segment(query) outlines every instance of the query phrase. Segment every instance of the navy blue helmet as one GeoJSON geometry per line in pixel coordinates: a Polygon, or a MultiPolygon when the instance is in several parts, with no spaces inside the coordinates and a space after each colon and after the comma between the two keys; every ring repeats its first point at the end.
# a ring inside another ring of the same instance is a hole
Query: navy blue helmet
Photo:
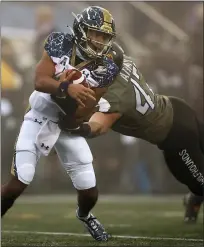
{"type": "Polygon", "coordinates": [[[75,15],[75,19],[73,25],[73,30],[75,38],[75,41],[80,51],[84,54],[90,58],[102,57],[102,56],[107,54],[112,46],[115,35],[116,37],[115,23],[113,18],[109,11],[101,7],[96,6],[92,6],[83,10],[81,14],[75,15]]]}

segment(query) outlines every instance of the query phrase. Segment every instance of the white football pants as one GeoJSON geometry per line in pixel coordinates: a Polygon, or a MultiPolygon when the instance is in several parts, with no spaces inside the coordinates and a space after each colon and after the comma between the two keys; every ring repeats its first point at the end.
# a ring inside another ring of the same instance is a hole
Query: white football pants
{"type": "MultiPolygon", "coordinates": [[[[60,135],[57,141],[54,146],[61,163],[70,177],[72,181],[75,188],[79,190],[83,190],[95,187],[96,181],[94,170],[92,165],[93,157],[85,138],[78,136],[73,136],[61,131],[60,135]]],[[[12,168],[11,173],[15,176],[22,182],[25,184],[29,184],[33,179],[35,172],[36,166],[41,155],[41,154],[35,143],[36,137],[41,127],[39,123],[32,120],[24,120],[23,122],[16,142],[12,168]]]]}

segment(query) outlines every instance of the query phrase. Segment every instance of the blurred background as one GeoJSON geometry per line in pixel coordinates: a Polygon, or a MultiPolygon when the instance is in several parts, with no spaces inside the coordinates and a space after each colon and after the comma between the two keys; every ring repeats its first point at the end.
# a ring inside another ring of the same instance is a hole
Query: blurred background
{"type": "MultiPolygon", "coordinates": [[[[122,46],[127,54],[132,56],[136,59],[137,65],[154,91],[158,93],[177,96],[186,100],[195,110],[199,118],[203,120],[203,2],[91,2],[17,2],[2,2],[1,21],[1,139],[1,159],[2,183],[6,181],[9,177],[14,145],[27,105],[29,96],[33,89],[33,78],[35,65],[40,58],[42,53],[44,40],[51,31],[63,31],[68,32],[67,25],[72,26],[73,18],[71,12],[78,13],[89,5],[98,5],[109,9],[115,19],[118,36],[117,40],[122,46]]],[[[88,141],[94,156],[94,163],[99,189],[102,194],[172,194],[183,193],[187,191],[186,187],[178,183],[170,173],[165,164],[161,153],[156,147],[141,140],[109,132],[107,135],[88,141]]],[[[58,161],[57,157],[54,153],[47,157],[43,157],[37,167],[35,179],[26,192],[39,194],[50,193],[75,193],[70,180],[58,161]]]]}

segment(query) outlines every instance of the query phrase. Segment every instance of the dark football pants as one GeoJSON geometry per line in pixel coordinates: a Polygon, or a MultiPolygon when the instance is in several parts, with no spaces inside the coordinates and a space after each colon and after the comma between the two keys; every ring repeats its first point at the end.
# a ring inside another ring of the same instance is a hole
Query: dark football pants
{"type": "Polygon", "coordinates": [[[204,123],[199,123],[194,111],[182,100],[174,97],[169,97],[173,107],[174,114],[172,127],[166,139],[162,144],[157,146],[162,150],[168,167],[177,180],[184,184],[186,184],[191,191],[195,194],[200,196],[204,194],[204,123]]]}

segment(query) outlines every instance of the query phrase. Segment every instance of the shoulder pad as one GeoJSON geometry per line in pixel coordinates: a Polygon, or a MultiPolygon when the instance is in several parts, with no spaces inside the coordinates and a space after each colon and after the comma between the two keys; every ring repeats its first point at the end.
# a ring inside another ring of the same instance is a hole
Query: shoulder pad
{"type": "Polygon", "coordinates": [[[112,47],[110,51],[107,56],[111,58],[115,63],[118,67],[120,71],[121,70],[123,62],[124,51],[123,50],[121,46],[115,42],[114,42],[112,47]]]}
{"type": "Polygon", "coordinates": [[[53,56],[56,57],[61,56],[64,51],[66,48],[64,44],[68,45],[70,41],[70,45],[71,44],[73,40],[73,36],[69,34],[61,32],[52,32],[46,39],[45,41],[44,48],[47,52],[49,56],[53,56]]]}

